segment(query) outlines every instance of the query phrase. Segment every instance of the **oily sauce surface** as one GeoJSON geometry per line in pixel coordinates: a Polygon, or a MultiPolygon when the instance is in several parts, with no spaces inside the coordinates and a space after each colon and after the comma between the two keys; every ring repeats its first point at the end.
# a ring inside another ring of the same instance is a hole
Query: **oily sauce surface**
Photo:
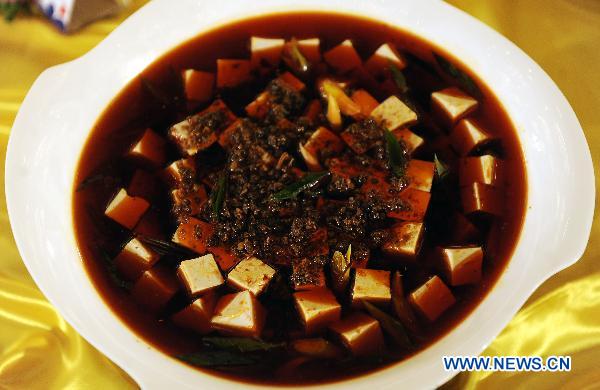
{"type": "MultiPolygon", "coordinates": [[[[444,56],[468,71],[468,67],[445,51],[393,27],[374,21],[346,15],[311,13],[292,13],[272,15],[235,22],[205,33],[181,45],[155,62],[140,75],[158,83],[166,82],[171,69],[191,68],[214,71],[216,58],[249,58],[247,43],[250,36],[292,37],[301,38],[320,37],[323,51],[346,39],[351,39],[361,56],[366,59],[383,42],[391,42],[404,49],[421,57],[429,58],[432,50],[444,56]]],[[[525,172],[523,156],[514,128],[496,97],[475,75],[469,74],[476,80],[483,95],[482,103],[474,117],[487,129],[502,140],[502,151],[507,181],[503,202],[508,205],[499,225],[490,238],[494,249],[486,253],[482,280],[479,284],[452,288],[458,302],[438,320],[423,330],[426,337],[419,345],[420,350],[436,341],[462,321],[477,305],[492,287],[505,267],[512,253],[520,232],[526,204],[525,172]]],[[[94,191],[74,191],[74,222],[81,257],[95,286],[116,315],[138,335],[159,349],[170,355],[193,352],[200,347],[199,336],[174,326],[167,321],[157,321],[154,315],[135,303],[127,292],[114,284],[107,269],[105,260],[99,257],[93,249],[103,234],[95,216],[102,212],[114,192],[116,183],[107,177],[99,177],[100,185],[96,185],[94,191]]],[[[151,121],[147,100],[140,91],[140,78],[132,81],[111,103],[96,124],[82,152],[76,176],[75,188],[101,166],[109,164],[126,151],[151,121]]],[[[272,377],[272,373],[258,370],[223,372],[202,369],[216,375],[260,383],[291,385],[329,382],[360,375],[384,367],[377,361],[365,361],[343,369],[316,364],[311,368],[311,377],[272,377]]],[[[159,228],[172,233],[167,210],[151,210],[159,228]]],[[[423,281],[422,276],[408,273],[405,289],[409,291],[423,281]]],[[[111,167],[124,177],[131,175],[127,167],[111,167]]],[[[430,249],[425,241],[422,257],[426,257],[430,249]]],[[[256,95],[257,91],[249,91],[249,95],[256,95]]],[[[114,246],[120,243],[107,243],[114,246]]]]}

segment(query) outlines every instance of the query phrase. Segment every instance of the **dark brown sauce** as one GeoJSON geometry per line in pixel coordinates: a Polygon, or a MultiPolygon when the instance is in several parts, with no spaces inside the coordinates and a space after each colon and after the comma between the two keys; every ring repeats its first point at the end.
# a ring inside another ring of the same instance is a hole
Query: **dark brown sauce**
{"type": "MultiPolygon", "coordinates": [[[[364,59],[382,43],[393,42],[399,47],[428,59],[432,50],[443,55],[466,70],[460,61],[445,51],[394,27],[375,21],[347,15],[312,13],[291,13],[272,15],[239,21],[214,29],[182,44],[156,61],[143,72],[142,76],[158,81],[164,80],[169,68],[180,69],[188,68],[214,70],[216,58],[247,58],[249,54],[247,43],[251,35],[289,38],[320,37],[322,51],[346,39],[351,39],[364,59]]],[[[520,233],[526,205],[526,182],[523,156],[515,130],[500,103],[489,88],[471,73],[483,94],[483,103],[475,115],[476,119],[492,133],[501,138],[507,175],[507,183],[504,202],[510,206],[502,217],[502,228],[497,253],[486,256],[482,281],[477,285],[452,289],[458,302],[437,321],[426,329],[427,340],[419,345],[419,350],[426,348],[455,327],[478,305],[495,284],[512,254],[520,233]]],[[[90,245],[100,235],[88,211],[89,205],[96,205],[101,211],[115,191],[112,183],[106,183],[97,190],[74,192],[74,221],[80,253],[86,268],[95,286],[119,319],[145,340],[165,353],[171,355],[193,352],[199,348],[199,336],[163,321],[156,321],[154,315],[136,304],[126,291],[115,286],[109,277],[104,262],[93,254],[90,245]]],[[[145,113],[145,103],[140,93],[140,79],[136,78],[114,99],[99,119],[82,152],[76,176],[75,186],[91,175],[99,166],[123,154],[143,129],[144,121],[138,120],[145,113]]],[[[327,382],[345,379],[386,367],[376,362],[366,363],[348,370],[332,372],[330,367],[313,366],[314,376],[289,379],[273,379],[263,373],[244,372],[240,374],[201,369],[209,373],[234,379],[267,384],[295,385],[327,382]]],[[[414,289],[413,283],[404,287],[414,289]]]]}

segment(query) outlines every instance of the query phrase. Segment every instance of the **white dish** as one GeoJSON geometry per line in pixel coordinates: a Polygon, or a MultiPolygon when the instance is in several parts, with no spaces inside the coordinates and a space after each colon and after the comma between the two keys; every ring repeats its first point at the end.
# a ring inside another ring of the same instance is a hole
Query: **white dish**
{"type": "Polygon", "coordinates": [[[389,388],[393,387],[428,388],[440,385],[453,374],[443,370],[442,355],[477,355],[492,341],[541,282],[574,262],[582,255],[590,234],[595,194],[592,162],[583,132],[573,111],[560,91],[544,71],[512,43],[473,18],[442,2],[430,0],[406,0],[398,1],[298,0],[294,1],[266,0],[251,3],[241,0],[214,2],[155,0],[127,20],[94,49],[79,59],[47,70],[38,78],[25,99],[14,123],[8,147],[6,165],[6,195],[10,220],[19,250],[36,283],[65,319],[87,340],[125,370],[144,388],[251,388],[249,384],[231,381],[197,371],[160,352],[139,338],[114,315],[95,289],[85,270],[76,246],[72,219],[72,198],[74,175],[80,153],[91,129],[101,113],[125,85],[156,59],[181,43],[214,26],[238,19],[280,11],[313,10],[350,13],[377,19],[402,28],[438,45],[464,61],[498,96],[516,127],[526,160],[528,188],[528,205],[522,233],[513,256],[497,284],[478,307],[457,327],[442,339],[413,357],[389,368],[351,380],[321,386],[327,388],[389,388]]]}

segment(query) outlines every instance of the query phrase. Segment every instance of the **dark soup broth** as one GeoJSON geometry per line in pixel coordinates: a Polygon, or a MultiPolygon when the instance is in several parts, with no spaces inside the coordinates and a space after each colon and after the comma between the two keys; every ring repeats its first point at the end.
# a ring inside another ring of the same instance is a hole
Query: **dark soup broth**
{"type": "Polygon", "coordinates": [[[210,374],[257,383],[291,385],[331,382],[365,374],[404,360],[435,342],[462,321],[491,290],[512,254],[522,226],[526,199],[524,160],[514,127],[494,94],[457,57],[387,24],[348,15],[291,12],[238,21],[205,33],[177,47],[147,68],[115,98],[94,127],[81,155],[74,187],[74,222],[81,256],[94,284],[116,315],[143,339],[169,355],[210,374]]]}

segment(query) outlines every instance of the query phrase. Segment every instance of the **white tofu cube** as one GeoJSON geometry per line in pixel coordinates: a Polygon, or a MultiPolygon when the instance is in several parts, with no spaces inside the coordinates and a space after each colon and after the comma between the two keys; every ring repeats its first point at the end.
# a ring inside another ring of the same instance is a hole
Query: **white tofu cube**
{"type": "Polygon", "coordinates": [[[461,188],[461,201],[463,210],[466,214],[477,213],[482,214],[501,215],[503,211],[503,205],[501,196],[498,188],[490,185],[479,183],[472,183],[461,188]]]}
{"type": "Polygon", "coordinates": [[[187,69],[182,71],[182,78],[185,94],[187,99],[196,103],[201,103],[209,101],[213,97],[215,81],[215,77],[214,73],[195,70],[193,69],[187,69]]]}
{"type": "Polygon", "coordinates": [[[147,270],[153,267],[160,258],[160,256],[146,245],[136,238],[134,236],[123,248],[114,260],[114,263],[118,271],[126,278],[130,280],[136,280],[147,270]]]}
{"type": "Polygon", "coordinates": [[[355,271],[355,276],[352,288],[352,306],[358,308],[362,307],[362,302],[367,301],[374,304],[385,305],[389,303],[391,299],[390,282],[390,271],[358,268],[355,271]]]}
{"type": "Polygon", "coordinates": [[[185,186],[191,187],[196,177],[196,164],[194,158],[186,158],[175,161],[165,168],[162,174],[162,178],[166,181],[168,185],[175,186],[185,182],[185,186]]]}
{"type": "Polygon", "coordinates": [[[417,152],[425,143],[425,140],[421,137],[414,133],[410,130],[406,128],[401,128],[393,131],[393,133],[397,140],[404,142],[408,152],[411,156],[417,152]]]}
{"type": "Polygon", "coordinates": [[[128,229],[133,229],[143,215],[151,205],[144,199],[139,197],[133,197],[128,195],[125,189],[121,188],[105,209],[105,215],[128,229]]]}
{"type": "Polygon", "coordinates": [[[248,290],[256,297],[264,291],[272,279],[276,272],[273,268],[266,264],[261,260],[255,257],[249,257],[239,262],[229,273],[227,279],[228,285],[241,290],[248,290]]]}
{"type": "Polygon", "coordinates": [[[158,265],[142,273],[144,274],[136,281],[131,291],[132,296],[136,301],[154,311],[158,311],[164,308],[165,306],[178,291],[179,287],[177,280],[170,270],[164,268],[158,265]]]}
{"type": "Polygon", "coordinates": [[[417,122],[417,114],[413,111],[403,102],[397,96],[391,96],[381,103],[371,112],[371,116],[377,123],[391,131],[395,130],[399,128],[411,125],[417,122]]]}
{"type": "Polygon", "coordinates": [[[424,224],[421,222],[403,222],[391,227],[389,240],[384,243],[381,250],[387,255],[394,258],[403,260],[414,261],[420,250],[424,235],[424,224]]]}
{"type": "Polygon", "coordinates": [[[251,63],[254,68],[263,68],[276,67],[279,63],[281,59],[281,55],[285,41],[284,39],[274,38],[266,38],[256,37],[252,36],[250,40],[251,54],[251,63]]]}
{"type": "Polygon", "coordinates": [[[333,293],[329,290],[325,288],[320,288],[294,293],[294,299],[296,308],[304,325],[306,334],[313,334],[323,330],[330,324],[340,319],[341,313],[341,306],[337,301],[333,293]]]}
{"type": "Polygon", "coordinates": [[[128,156],[152,167],[157,167],[162,166],[165,162],[166,158],[165,143],[166,145],[165,139],[153,131],[152,129],[148,128],[128,152],[128,156]]]}
{"type": "Polygon", "coordinates": [[[391,63],[400,70],[406,68],[406,61],[393,44],[389,43],[384,43],[379,47],[365,63],[365,68],[374,75],[378,75],[385,74],[389,69],[391,63]]]}
{"type": "Polygon", "coordinates": [[[182,261],[177,270],[177,275],[191,297],[196,297],[203,293],[213,289],[223,284],[224,282],[221,272],[212,254],[209,254],[193,259],[182,261]]]}
{"type": "Polygon", "coordinates": [[[343,74],[362,66],[362,60],[356,51],[351,40],[347,39],[338,45],[323,54],[323,56],[326,62],[339,73],[343,74]]]}
{"type": "Polygon", "coordinates": [[[214,293],[210,292],[196,299],[189,305],[172,316],[173,322],[179,326],[193,330],[198,333],[204,335],[209,333],[212,331],[211,320],[216,303],[217,297],[214,293]]]}
{"type": "Polygon", "coordinates": [[[473,120],[469,119],[461,119],[453,129],[450,135],[450,138],[452,146],[460,155],[465,156],[487,144],[495,139],[485,130],[473,120]]]}
{"type": "Polygon", "coordinates": [[[432,185],[435,172],[435,164],[432,162],[414,159],[411,159],[408,164],[406,174],[408,179],[409,187],[423,191],[430,192],[432,185]]]}
{"type": "Polygon", "coordinates": [[[449,284],[453,286],[478,283],[481,279],[482,273],[483,251],[480,246],[472,246],[468,247],[458,247],[440,248],[440,252],[446,278],[449,284]]]}
{"type": "Polygon", "coordinates": [[[256,338],[260,337],[265,321],[266,311],[253,294],[248,291],[243,291],[236,293],[226,295],[220,298],[215,309],[211,322],[212,328],[226,335],[245,337],[252,337],[256,338]]]}
{"type": "Polygon", "coordinates": [[[501,161],[493,156],[489,155],[483,155],[485,156],[473,157],[467,157],[459,160],[459,182],[461,186],[468,185],[475,182],[494,186],[502,186],[502,170],[501,161]]]}
{"type": "Polygon", "coordinates": [[[432,277],[425,283],[410,294],[408,299],[410,304],[427,319],[432,322],[436,320],[439,316],[455,303],[455,298],[450,290],[437,275],[432,277]]]}
{"type": "Polygon", "coordinates": [[[359,312],[355,312],[343,319],[331,325],[329,328],[336,337],[356,356],[362,356],[380,353],[384,346],[384,341],[382,332],[378,321],[367,315],[359,312]]]}
{"type": "Polygon", "coordinates": [[[454,87],[450,87],[436,92],[433,92],[431,96],[433,110],[439,114],[448,124],[452,125],[472,112],[479,106],[477,100],[468,95],[458,88],[454,87]]]}

